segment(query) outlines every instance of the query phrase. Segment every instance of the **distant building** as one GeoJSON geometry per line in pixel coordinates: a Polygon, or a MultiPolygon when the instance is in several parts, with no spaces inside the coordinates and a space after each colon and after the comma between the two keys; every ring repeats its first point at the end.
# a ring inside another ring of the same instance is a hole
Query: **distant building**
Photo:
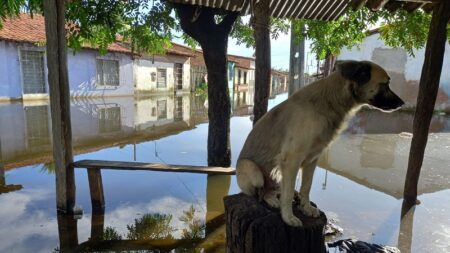
{"type": "Polygon", "coordinates": [[[148,94],[174,92],[190,92],[191,80],[190,81],[191,72],[190,57],[194,57],[195,55],[192,49],[172,42],[172,47],[167,49],[166,55],[146,55],[135,57],[135,81],[136,93],[141,94],[148,94]]]}
{"type": "Polygon", "coordinates": [[[271,78],[270,93],[270,97],[273,97],[277,95],[288,91],[288,83],[289,73],[286,71],[284,71],[272,69],[271,72],[271,78]]]}
{"type": "MultiPolygon", "coordinates": [[[[0,31],[0,100],[31,99],[38,99],[47,98],[49,89],[48,84],[45,51],[45,28],[44,16],[36,15],[32,18],[27,14],[22,14],[17,18],[8,19],[3,22],[3,27],[0,31]]],[[[133,79],[133,59],[131,51],[121,43],[114,43],[108,47],[107,55],[100,55],[97,50],[87,45],[81,50],[75,54],[69,48],[68,57],[68,63],[70,92],[72,97],[101,96],[122,96],[134,94],[133,79]]]]}
{"type": "MultiPolygon", "coordinates": [[[[388,46],[380,39],[380,35],[375,31],[364,39],[362,44],[348,49],[344,48],[338,58],[338,60],[370,60],[380,65],[387,70],[391,78],[390,87],[410,106],[415,106],[417,98],[420,78],[424,59],[424,55],[425,49],[414,50],[414,56],[409,55],[404,49],[398,48],[393,48],[388,46]]],[[[440,83],[436,105],[436,109],[450,109],[450,45],[447,41],[440,83]]]]}

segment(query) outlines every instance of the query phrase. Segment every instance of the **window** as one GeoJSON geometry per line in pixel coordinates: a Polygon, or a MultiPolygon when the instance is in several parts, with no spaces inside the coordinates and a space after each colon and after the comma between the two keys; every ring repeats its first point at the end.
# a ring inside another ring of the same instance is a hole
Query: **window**
{"type": "Polygon", "coordinates": [[[45,88],[44,60],[44,52],[38,51],[28,51],[22,50],[20,54],[20,58],[22,71],[23,81],[23,94],[33,94],[46,93],[45,88]]]}
{"type": "Polygon", "coordinates": [[[243,73],[244,82],[243,80],[244,85],[245,84],[247,84],[247,73],[245,70],[243,73]]]}
{"type": "Polygon", "coordinates": [[[166,82],[167,77],[167,73],[166,69],[157,69],[157,88],[165,88],[167,87],[166,82]]]}
{"type": "Polygon", "coordinates": [[[163,119],[167,119],[167,100],[158,100],[157,103],[157,120],[163,119]]]}
{"type": "Polygon", "coordinates": [[[240,86],[241,82],[241,71],[239,68],[238,73],[238,83],[240,86]]]}
{"type": "Polygon", "coordinates": [[[116,132],[121,130],[121,111],[119,106],[117,106],[113,107],[99,108],[98,114],[99,126],[99,132],[101,133],[105,133],[116,132]]]}
{"type": "Polygon", "coordinates": [[[119,86],[119,64],[117,60],[111,60],[97,59],[97,85],[102,86],[119,86]]]}
{"type": "Polygon", "coordinates": [[[48,120],[49,116],[48,107],[46,106],[28,106],[24,108],[25,112],[26,121],[27,143],[29,148],[33,148],[46,146],[50,145],[50,126],[48,120]]]}

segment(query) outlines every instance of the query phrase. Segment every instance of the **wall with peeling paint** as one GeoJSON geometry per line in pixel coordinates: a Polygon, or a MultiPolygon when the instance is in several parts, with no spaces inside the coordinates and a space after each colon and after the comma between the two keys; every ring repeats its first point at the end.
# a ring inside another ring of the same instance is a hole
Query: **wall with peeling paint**
{"type": "MultiPolygon", "coordinates": [[[[391,88],[406,102],[409,107],[415,106],[418,92],[419,83],[424,57],[425,48],[414,50],[414,56],[410,55],[403,49],[386,46],[380,38],[379,34],[374,34],[365,38],[361,45],[352,47],[351,49],[343,49],[337,60],[367,60],[372,61],[380,65],[387,70],[391,77],[391,88]]],[[[444,62],[440,82],[440,87],[435,108],[442,110],[450,110],[450,44],[447,42],[444,58],[444,62]]]]}

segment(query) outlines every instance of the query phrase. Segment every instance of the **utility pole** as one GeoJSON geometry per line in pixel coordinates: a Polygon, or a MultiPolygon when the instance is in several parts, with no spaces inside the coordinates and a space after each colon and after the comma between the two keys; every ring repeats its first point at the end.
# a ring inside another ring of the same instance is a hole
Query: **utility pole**
{"type": "MultiPolygon", "coordinates": [[[[299,40],[297,34],[295,33],[294,26],[293,22],[291,22],[291,30],[290,53],[289,76],[289,88],[288,93],[290,97],[295,91],[296,91],[305,85],[304,77],[305,61],[305,43],[304,39],[299,40]]],[[[306,27],[302,27],[301,32],[303,33],[306,27]]]]}

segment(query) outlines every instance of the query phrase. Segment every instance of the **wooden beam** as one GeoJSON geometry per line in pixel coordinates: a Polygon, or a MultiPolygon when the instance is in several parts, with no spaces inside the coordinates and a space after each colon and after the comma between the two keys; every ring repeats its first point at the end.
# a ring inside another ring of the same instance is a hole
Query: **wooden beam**
{"type": "Polygon", "coordinates": [[[255,4],[254,11],[254,15],[252,18],[252,24],[254,29],[255,47],[255,83],[254,106],[253,112],[254,116],[253,125],[267,112],[270,89],[271,73],[271,60],[270,37],[270,10],[269,8],[270,0],[261,0],[255,4]]]}
{"type": "Polygon", "coordinates": [[[404,201],[411,203],[416,203],[417,195],[417,189],[421,168],[423,161],[425,148],[427,143],[428,133],[438,91],[443,62],[445,47],[447,40],[447,25],[450,19],[450,1],[444,1],[439,4],[435,4],[434,8],[427,41],[424,60],[419,87],[419,91],[413,125],[413,136],[409,155],[408,168],[405,181],[404,192],[404,201]]]}
{"type": "Polygon", "coordinates": [[[72,138],[70,112],[70,97],[68,77],[66,44],[65,21],[65,1],[53,0],[44,0],[44,10],[46,34],[46,49],[48,73],[48,81],[50,89],[50,98],[53,141],[53,153],[56,170],[56,190],[57,210],[66,213],[73,212],[75,201],[75,185],[74,172],[71,165],[73,161],[72,150],[72,138]]]}
{"type": "Polygon", "coordinates": [[[200,166],[178,165],[171,165],[152,163],[127,162],[113,161],[88,160],[83,160],[73,163],[74,168],[86,168],[89,170],[103,169],[124,170],[138,170],[151,171],[174,172],[199,173],[202,174],[216,174],[231,175],[235,174],[235,169],[230,167],[212,167],[200,166]]]}
{"type": "Polygon", "coordinates": [[[389,0],[370,0],[367,2],[367,6],[372,10],[375,11],[379,10],[384,7],[387,2],[389,2],[389,0]]]}

